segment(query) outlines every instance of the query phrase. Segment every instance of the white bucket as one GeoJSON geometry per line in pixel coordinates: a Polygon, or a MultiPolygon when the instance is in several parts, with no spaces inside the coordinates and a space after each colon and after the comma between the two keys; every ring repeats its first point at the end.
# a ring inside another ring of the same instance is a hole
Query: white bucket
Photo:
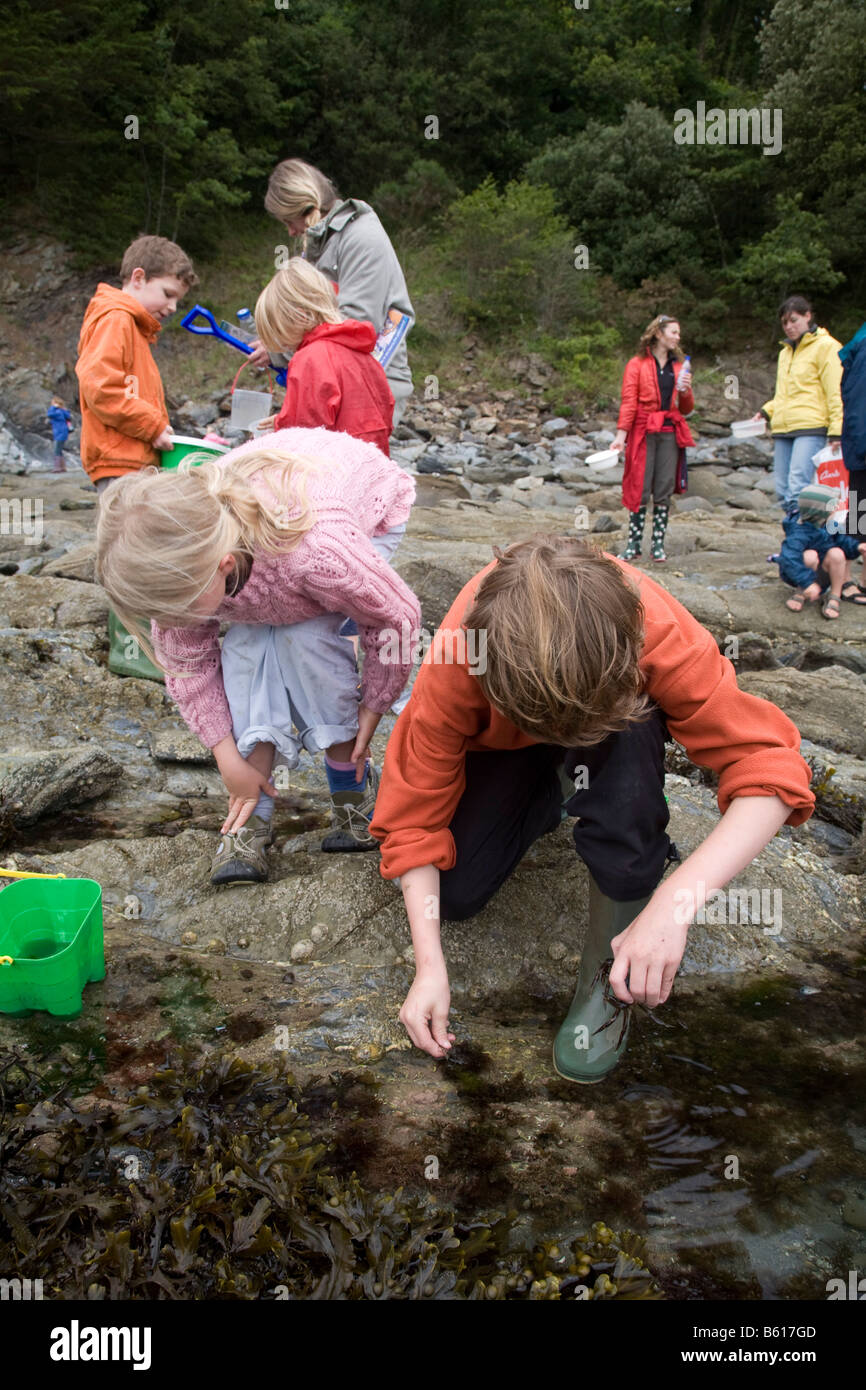
{"type": "Polygon", "coordinates": [[[766,421],[762,418],[757,421],[749,419],[737,421],[733,421],[730,426],[732,434],[737,438],[745,438],[765,435],[766,429],[766,421]]]}
{"type": "Polygon", "coordinates": [[[583,461],[585,465],[592,468],[601,470],[611,468],[619,461],[620,455],[619,451],[615,449],[608,449],[596,452],[586,457],[583,461]]]}
{"type": "Polygon", "coordinates": [[[238,389],[232,393],[232,401],[230,422],[232,427],[238,429],[252,429],[256,423],[260,421],[270,413],[273,398],[271,393],[256,392],[238,389]]]}

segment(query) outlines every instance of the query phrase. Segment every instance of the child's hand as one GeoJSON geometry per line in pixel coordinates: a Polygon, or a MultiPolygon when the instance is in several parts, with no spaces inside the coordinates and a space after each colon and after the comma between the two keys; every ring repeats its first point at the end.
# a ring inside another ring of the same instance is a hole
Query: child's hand
{"type": "Polygon", "coordinates": [[[170,426],[161,432],[152,442],[152,447],[157,450],[163,452],[172,450],[174,446],[173,432],[170,426]]]}
{"type": "Polygon", "coordinates": [[[252,350],[249,357],[250,364],[260,369],[264,368],[268,365],[270,358],[269,350],[262,345],[260,341],[256,340],[251,344],[252,350]]]}
{"type": "Polygon", "coordinates": [[[450,1004],[450,991],[446,967],[443,960],[441,965],[419,969],[398,1016],[415,1045],[436,1059],[445,1056],[456,1036],[448,1031],[448,1015],[450,1004]]]}
{"type": "Polygon", "coordinates": [[[363,775],[366,760],[369,755],[369,745],[376,728],[382,716],[372,711],[362,704],[359,708],[359,729],[355,744],[349,759],[357,764],[356,780],[360,781],[363,775]]]}
{"type": "Polygon", "coordinates": [[[261,794],[265,793],[275,799],[279,794],[270,779],[270,775],[261,772],[246,759],[237,753],[236,758],[219,760],[219,769],[229,795],[229,808],[226,819],[221,828],[221,833],[227,833],[240,829],[252,814],[261,794]]]}
{"type": "Polygon", "coordinates": [[[617,998],[627,1003],[641,1003],[652,1009],[669,997],[675,975],[685,950],[688,924],[678,922],[674,911],[664,898],[657,903],[654,897],[626,930],[613,938],[611,944],[614,954],[614,964],[610,972],[611,987],[617,998]]]}

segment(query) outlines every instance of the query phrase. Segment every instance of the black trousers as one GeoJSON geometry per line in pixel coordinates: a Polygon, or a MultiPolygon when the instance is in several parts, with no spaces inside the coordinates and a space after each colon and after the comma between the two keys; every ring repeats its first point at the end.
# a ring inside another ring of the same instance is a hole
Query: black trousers
{"type": "Polygon", "coordinates": [[[576,774],[579,788],[565,803],[569,814],[578,817],[573,833],[576,849],[604,895],[619,901],[632,901],[651,894],[661,878],[671,845],[666,829],[670,815],[664,795],[664,744],[668,734],[662,713],[656,709],[651,718],[609,737],[594,747],[566,749],[556,745],[535,745],[515,751],[469,752],[466,757],[466,787],[450,825],[456,848],[456,866],[440,874],[441,918],[454,921],[472,917],[489,901],[535,841],[559,825],[564,794],[558,770],[562,769],[572,784],[576,774]]]}

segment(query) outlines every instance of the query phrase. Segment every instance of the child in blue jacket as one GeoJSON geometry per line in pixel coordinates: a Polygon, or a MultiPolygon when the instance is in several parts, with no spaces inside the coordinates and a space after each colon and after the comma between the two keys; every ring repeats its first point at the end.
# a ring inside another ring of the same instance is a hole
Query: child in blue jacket
{"type": "Polygon", "coordinates": [[[850,566],[852,560],[866,555],[866,542],[859,542],[855,536],[827,531],[828,518],[840,505],[839,493],[823,484],[812,484],[799,492],[796,510],[791,511],[783,523],[785,538],[778,560],[781,578],[796,590],[785,606],[799,613],[807,602],[816,601],[825,594],[822,615],[832,621],[840,616],[840,599],[861,606],[866,605],[866,593],[851,579],[850,566]]]}
{"type": "Polygon", "coordinates": [[[54,396],[47,412],[47,418],[51,424],[54,444],[54,460],[53,473],[65,472],[66,468],[63,456],[63,447],[70,434],[71,420],[71,414],[59,397],[54,396]]]}

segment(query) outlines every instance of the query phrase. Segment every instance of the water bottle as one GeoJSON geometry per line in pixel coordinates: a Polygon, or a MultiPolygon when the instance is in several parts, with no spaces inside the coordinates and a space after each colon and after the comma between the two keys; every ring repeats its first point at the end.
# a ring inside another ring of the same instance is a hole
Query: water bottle
{"type": "MultiPolygon", "coordinates": [[[[681,379],[683,372],[691,370],[691,361],[690,356],[686,356],[683,362],[679,376],[681,379]]],[[[678,386],[677,391],[677,398],[679,398],[680,391],[678,386]]]]}
{"type": "Polygon", "coordinates": [[[238,310],[236,315],[238,327],[235,331],[237,336],[247,342],[252,342],[256,340],[257,336],[255,322],[251,311],[247,308],[243,308],[238,310]]]}

